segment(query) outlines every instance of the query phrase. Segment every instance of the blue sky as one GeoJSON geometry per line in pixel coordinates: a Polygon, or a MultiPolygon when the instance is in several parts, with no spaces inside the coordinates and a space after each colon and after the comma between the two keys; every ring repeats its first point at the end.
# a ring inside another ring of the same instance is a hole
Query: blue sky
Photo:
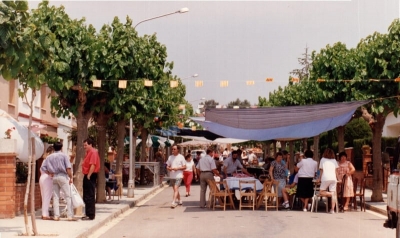
{"type": "MultiPolygon", "coordinates": [[[[181,78],[186,78],[196,73],[199,77],[184,79],[187,93],[186,100],[197,106],[200,98],[213,99],[222,104],[226,104],[237,99],[249,101],[256,105],[259,96],[268,97],[269,92],[287,85],[290,71],[300,67],[298,60],[308,47],[310,52],[314,50],[318,51],[327,45],[341,41],[349,47],[355,47],[360,40],[376,31],[385,33],[391,22],[399,16],[399,0],[312,1],[292,1],[189,1],[50,1],[50,4],[63,5],[71,18],[86,18],[86,22],[100,29],[103,24],[111,23],[114,17],[118,16],[123,23],[128,15],[136,23],[145,19],[176,11],[183,7],[189,7],[189,12],[182,14],[176,14],[143,23],[136,28],[140,35],[157,33],[158,41],[167,46],[169,61],[174,61],[174,74],[181,78]],[[219,83],[223,80],[230,82],[228,87],[221,88],[219,83]],[[195,80],[203,80],[203,87],[195,87],[195,80]],[[254,86],[246,86],[246,80],[255,80],[254,86]],[[267,77],[274,78],[274,82],[268,83],[264,82],[267,77]]],[[[36,8],[38,2],[30,1],[30,8],[36,8]]]]}

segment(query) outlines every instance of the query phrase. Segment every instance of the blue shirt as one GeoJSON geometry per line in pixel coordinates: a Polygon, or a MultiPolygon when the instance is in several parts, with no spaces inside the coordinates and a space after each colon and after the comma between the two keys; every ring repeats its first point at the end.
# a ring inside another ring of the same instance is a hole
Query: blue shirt
{"type": "Polygon", "coordinates": [[[63,174],[68,175],[67,170],[69,168],[71,168],[71,164],[69,160],[68,156],[60,151],[57,151],[47,156],[42,165],[41,168],[42,171],[53,174],[63,174]]]}

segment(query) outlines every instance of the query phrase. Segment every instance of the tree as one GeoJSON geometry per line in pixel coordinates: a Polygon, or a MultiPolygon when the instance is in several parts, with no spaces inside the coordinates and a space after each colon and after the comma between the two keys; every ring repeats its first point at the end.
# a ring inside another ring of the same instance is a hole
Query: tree
{"type": "Polygon", "coordinates": [[[299,58],[298,57],[298,61],[299,65],[304,66],[300,69],[294,69],[289,73],[299,78],[300,81],[305,80],[309,78],[309,72],[311,68],[311,58],[309,53],[308,52],[308,47],[305,48],[305,53],[302,54],[303,57],[299,58]]]}
{"type": "Polygon", "coordinates": [[[234,101],[230,101],[232,102],[228,103],[227,108],[233,108],[235,106],[239,106],[239,108],[249,108],[251,106],[250,102],[245,99],[246,100],[242,101],[238,98],[234,101]]]}

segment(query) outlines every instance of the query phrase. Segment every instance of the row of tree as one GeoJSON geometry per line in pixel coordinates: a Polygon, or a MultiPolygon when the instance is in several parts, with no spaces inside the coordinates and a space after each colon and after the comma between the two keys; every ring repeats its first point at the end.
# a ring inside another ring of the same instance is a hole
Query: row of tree
{"type": "MultiPolygon", "coordinates": [[[[163,122],[165,125],[176,124],[179,104],[189,104],[184,100],[185,88],[178,77],[172,75],[173,62],[167,62],[167,53],[166,46],[157,41],[155,34],[139,37],[132,25],[132,21],[128,16],[123,24],[116,16],[111,24],[103,26],[98,33],[92,25],[85,25],[85,19],[71,19],[66,13],[63,7],[50,6],[49,1],[44,1],[35,9],[29,11],[27,1],[1,1],[0,6],[0,64],[1,75],[7,80],[18,80],[21,87],[20,94],[31,106],[30,122],[32,118],[32,103],[38,90],[46,84],[55,94],[50,95],[52,112],[59,117],[75,116],[77,123],[77,144],[74,185],[82,192],[82,183],[81,162],[85,155],[82,141],[88,137],[88,122],[93,119],[98,131],[98,151],[105,151],[106,141],[106,123],[113,123],[117,129],[118,155],[117,161],[122,161],[127,120],[133,119],[135,138],[139,132],[144,142],[147,138],[148,133],[163,122]],[[93,79],[100,79],[102,83],[101,88],[93,88],[93,79]],[[119,80],[127,80],[127,86],[124,90],[118,87],[119,80]],[[148,79],[153,81],[153,87],[146,87],[143,82],[148,79]],[[170,80],[178,80],[178,86],[174,88],[170,87],[170,80]]],[[[99,176],[97,202],[105,201],[105,176],[99,176]]],[[[35,158],[30,158],[29,171],[34,172],[35,158]]],[[[104,168],[105,154],[100,152],[102,172],[104,168]]],[[[120,173],[121,169],[118,162],[116,173],[120,173]]],[[[33,181],[34,175],[29,172],[30,180],[33,181]]],[[[37,234],[35,224],[33,220],[34,233],[37,234]]],[[[26,222],[28,235],[30,232],[26,222]]]]}
{"type": "MultiPolygon", "coordinates": [[[[300,78],[300,83],[293,83],[289,77],[289,84],[285,88],[280,87],[269,95],[269,99],[259,97],[259,106],[280,106],[303,105],[340,102],[358,100],[371,100],[368,104],[356,114],[369,122],[372,133],[373,157],[373,186],[372,201],[383,201],[382,196],[381,139],[386,117],[391,113],[397,116],[400,109],[400,63],[399,59],[400,53],[400,21],[396,18],[388,28],[388,33],[382,34],[376,32],[360,41],[356,48],[348,49],[345,44],[338,42],[332,45],[328,45],[318,52],[312,52],[310,61],[307,54],[298,61],[304,67],[297,72],[292,72],[295,76],[300,78]]],[[[344,127],[339,127],[338,132],[339,149],[344,150],[344,127]]],[[[397,165],[397,157],[395,161],[397,165]]]]}

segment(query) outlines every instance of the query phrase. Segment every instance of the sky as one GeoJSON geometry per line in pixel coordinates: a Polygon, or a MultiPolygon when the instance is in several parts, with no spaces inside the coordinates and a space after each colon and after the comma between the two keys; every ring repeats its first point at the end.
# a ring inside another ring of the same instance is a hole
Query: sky
{"type": "MultiPolygon", "coordinates": [[[[133,21],[134,25],[142,20],[174,12],[184,7],[190,8],[188,13],[175,14],[141,23],[135,28],[140,35],[156,33],[158,41],[167,46],[168,60],[174,62],[173,74],[181,78],[186,87],[186,100],[196,107],[203,97],[207,100],[213,99],[223,106],[238,98],[242,101],[247,100],[253,105],[258,103],[259,96],[268,98],[269,93],[287,85],[291,70],[301,68],[298,61],[307,48],[310,53],[340,41],[350,48],[356,47],[359,41],[376,31],[385,33],[393,20],[399,17],[399,0],[379,0],[273,1],[263,1],[50,1],[51,5],[64,6],[67,13],[72,19],[85,17],[87,24],[91,24],[98,30],[105,24],[110,24],[116,16],[124,23],[128,15],[133,21]],[[203,81],[203,87],[195,87],[195,81],[203,81]],[[220,81],[228,81],[228,87],[220,87],[220,81]],[[245,85],[248,80],[254,81],[254,85],[250,86],[245,85]],[[265,82],[265,78],[273,78],[273,82],[265,82]],[[197,73],[197,78],[189,77],[197,73]]],[[[38,1],[29,1],[30,8],[37,8],[38,1]]]]}

